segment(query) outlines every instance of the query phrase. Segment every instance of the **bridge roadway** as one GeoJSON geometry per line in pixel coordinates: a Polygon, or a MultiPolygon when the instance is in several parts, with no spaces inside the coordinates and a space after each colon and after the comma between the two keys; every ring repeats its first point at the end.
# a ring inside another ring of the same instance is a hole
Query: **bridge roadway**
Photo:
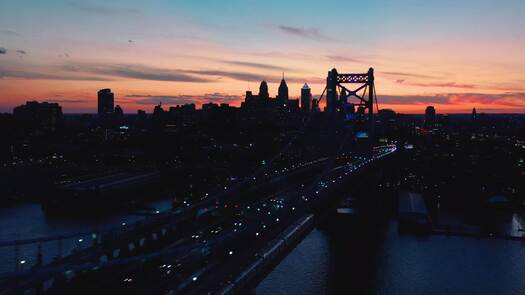
{"type": "MultiPolygon", "coordinates": [[[[97,267],[100,257],[107,261],[107,265],[119,265],[126,262],[133,261],[132,255],[158,251],[164,248],[171,241],[165,239],[158,245],[153,245],[151,235],[156,235],[160,241],[164,236],[163,230],[171,229],[177,233],[170,238],[177,239],[179,234],[187,231],[188,223],[193,223],[195,214],[200,209],[233,204],[238,200],[244,203],[249,202],[259,197],[261,193],[269,193],[280,184],[301,176],[303,172],[314,171],[323,165],[327,158],[320,158],[315,160],[295,164],[269,172],[256,174],[249,178],[242,179],[237,182],[244,183],[248,182],[250,190],[233,194],[234,188],[228,188],[212,194],[203,196],[199,202],[192,204],[186,203],[182,208],[178,208],[174,211],[160,212],[154,216],[134,224],[124,224],[120,227],[108,229],[103,231],[93,231],[12,241],[0,241],[0,250],[14,249],[13,253],[2,256],[4,257],[15,256],[11,271],[0,273],[0,294],[8,293],[16,279],[16,288],[22,289],[53,278],[58,274],[66,272],[72,273],[92,267],[97,267]],[[125,250],[131,244],[140,251],[116,251],[122,253],[111,253],[118,249],[125,250]],[[146,240],[146,247],[143,240],[137,241],[137,236],[149,236],[146,240]],[[256,191],[261,187],[265,188],[261,192],[256,191]],[[36,255],[41,251],[43,255],[36,255]],[[72,252],[67,255],[62,255],[68,252],[72,252]]],[[[9,268],[4,260],[2,267],[3,272],[9,268]]],[[[179,244],[185,240],[181,239],[179,244]]]]}
{"type": "MultiPolygon", "coordinates": [[[[30,287],[42,278],[54,277],[53,286],[49,289],[50,293],[67,292],[82,293],[107,292],[125,292],[133,294],[174,292],[179,293],[199,293],[219,290],[227,285],[231,285],[231,281],[240,270],[253,260],[255,254],[288,226],[320,203],[328,195],[324,193],[333,185],[356,172],[362,167],[396,150],[394,146],[376,148],[373,156],[344,158],[344,162],[329,171],[322,180],[316,179],[317,172],[305,173],[300,172],[325,163],[326,158],[315,161],[300,168],[293,169],[275,177],[266,176],[274,182],[289,182],[280,191],[262,190],[265,197],[254,191],[244,191],[253,195],[236,194],[229,198],[211,198],[190,206],[184,211],[188,212],[213,206],[221,209],[221,216],[215,216],[211,222],[203,222],[201,227],[192,228],[191,236],[187,235],[165,240],[161,247],[153,248],[148,252],[137,255],[113,259],[102,263],[84,258],[80,263],[71,260],[62,265],[58,264],[39,268],[29,272],[21,278],[12,276],[18,280],[18,287],[30,287]],[[298,173],[300,181],[290,181],[289,176],[298,173]],[[308,186],[313,181],[317,181],[314,186],[308,186]]],[[[179,232],[184,224],[172,218],[179,232]]],[[[180,217],[184,215],[181,211],[172,214],[180,217]]],[[[267,182],[260,182],[264,187],[267,182]]],[[[159,233],[159,241],[163,234],[159,233]]]]}
{"type": "MultiPolygon", "coordinates": [[[[290,191],[283,195],[282,202],[287,204],[290,211],[285,211],[278,217],[280,222],[275,222],[265,235],[266,239],[260,238],[257,233],[265,230],[260,228],[251,231],[251,234],[260,239],[259,243],[241,255],[227,259],[215,264],[213,268],[207,270],[209,276],[201,278],[199,284],[195,284],[195,287],[188,291],[189,294],[201,294],[210,292],[224,294],[244,294],[258,282],[266,272],[282,258],[304,235],[303,231],[311,229],[300,226],[314,213],[332,198],[349,177],[361,172],[372,163],[396,150],[393,146],[376,149],[376,153],[369,157],[361,157],[330,169],[314,186],[301,190],[290,191]],[[293,230],[299,230],[298,235],[280,234],[289,232],[293,230]]],[[[173,288],[168,288],[164,290],[170,290],[181,291],[173,288]]],[[[263,204],[268,200],[263,200],[263,204]]]]}

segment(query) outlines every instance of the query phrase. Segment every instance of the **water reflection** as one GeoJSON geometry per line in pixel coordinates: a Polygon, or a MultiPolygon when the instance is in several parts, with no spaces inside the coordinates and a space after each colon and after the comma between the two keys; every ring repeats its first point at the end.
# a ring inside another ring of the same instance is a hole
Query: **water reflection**
{"type": "Polygon", "coordinates": [[[396,221],[392,219],[385,221],[384,225],[368,232],[349,227],[345,230],[335,231],[329,226],[322,226],[315,229],[296,247],[256,289],[256,294],[433,294],[522,294],[525,289],[525,242],[517,241],[438,236],[419,237],[398,234],[396,221]]]}

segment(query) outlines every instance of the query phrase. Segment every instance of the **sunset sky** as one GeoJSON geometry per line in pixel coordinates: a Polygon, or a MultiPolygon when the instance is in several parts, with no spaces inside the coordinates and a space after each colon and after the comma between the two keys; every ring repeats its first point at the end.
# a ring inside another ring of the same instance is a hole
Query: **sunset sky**
{"type": "Polygon", "coordinates": [[[124,111],[130,113],[140,109],[150,111],[160,100],[166,106],[184,103],[223,102],[239,105],[247,88],[256,91],[262,78],[269,82],[270,95],[275,96],[280,78],[284,71],[291,97],[299,97],[301,85],[307,82],[315,95],[322,92],[328,70],[335,66],[339,72],[366,72],[370,66],[376,70],[376,87],[380,108],[391,108],[403,113],[422,113],[427,105],[434,105],[439,113],[470,112],[474,106],[481,112],[525,112],[525,0],[487,1],[482,0],[438,1],[355,1],[343,0],[322,1],[246,0],[126,1],[48,0],[44,1],[0,0],[0,112],[11,112],[13,107],[30,100],[60,102],[65,112],[96,112],[96,90],[110,87],[124,111]]]}

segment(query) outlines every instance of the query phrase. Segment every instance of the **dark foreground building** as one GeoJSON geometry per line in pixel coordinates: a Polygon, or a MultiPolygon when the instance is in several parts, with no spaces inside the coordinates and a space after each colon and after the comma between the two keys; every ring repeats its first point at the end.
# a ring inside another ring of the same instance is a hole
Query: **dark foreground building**
{"type": "Polygon", "coordinates": [[[61,106],[57,103],[44,102],[40,103],[37,101],[29,101],[25,104],[14,108],[13,112],[14,118],[18,123],[39,129],[43,131],[54,131],[62,121],[63,115],[61,106]]]}

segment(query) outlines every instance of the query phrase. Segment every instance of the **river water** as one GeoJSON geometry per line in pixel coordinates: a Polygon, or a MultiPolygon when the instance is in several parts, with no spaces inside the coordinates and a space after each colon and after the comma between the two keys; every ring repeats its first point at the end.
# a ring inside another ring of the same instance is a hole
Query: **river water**
{"type": "Polygon", "coordinates": [[[380,226],[368,231],[338,226],[339,230],[335,231],[333,227],[321,226],[314,229],[259,285],[255,290],[257,295],[296,294],[513,294],[525,294],[525,241],[483,239],[437,235],[422,237],[398,233],[396,220],[392,218],[387,220],[380,226]]]}
{"type": "MultiPolygon", "coordinates": [[[[387,218],[368,227],[354,223],[336,225],[322,223],[309,234],[260,284],[255,290],[257,294],[267,295],[286,294],[511,294],[525,294],[525,241],[517,241],[446,236],[438,235],[422,237],[398,233],[395,218],[387,218]]],[[[116,212],[109,217],[88,219],[82,218],[48,217],[41,210],[39,204],[29,203],[14,207],[0,209],[0,241],[6,241],[54,235],[64,235],[77,232],[96,231],[132,223],[147,217],[139,216],[129,212],[116,212]]],[[[0,272],[12,271],[18,260],[28,260],[27,264],[36,257],[35,246],[20,247],[16,259],[12,247],[0,247],[0,272]]],[[[149,205],[159,210],[170,208],[170,200],[162,200],[149,205]]],[[[79,245],[78,240],[64,241],[62,252],[66,252],[79,245]]],[[[53,254],[57,247],[56,242],[43,244],[44,252],[53,254]]]]}
{"type": "MultiPolygon", "coordinates": [[[[75,236],[59,241],[53,241],[41,243],[44,263],[50,262],[54,257],[66,255],[76,249],[80,249],[90,245],[90,231],[97,232],[121,227],[124,231],[127,226],[148,217],[143,215],[139,215],[134,212],[122,211],[117,211],[107,216],[98,216],[90,218],[61,217],[49,216],[42,210],[40,203],[23,203],[12,207],[0,208],[0,242],[30,239],[62,235],[69,235],[77,233],[88,233],[84,235],[75,236]]],[[[29,244],[16,247],[12,246],[0,247],[0,273],[13,271],[18,268],[28,268],[36,262],[38,250],[38,244],[29,244]]],[[[163,211],[171,208],[171,199],[153,201],[147,204],[148,209],[163,211]]]]}

